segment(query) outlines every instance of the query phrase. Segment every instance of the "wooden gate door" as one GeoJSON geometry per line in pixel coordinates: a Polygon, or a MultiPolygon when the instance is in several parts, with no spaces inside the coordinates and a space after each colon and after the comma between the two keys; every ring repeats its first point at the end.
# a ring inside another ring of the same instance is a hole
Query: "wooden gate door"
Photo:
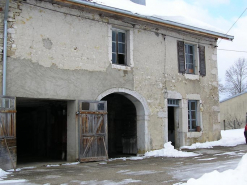
{"type": "Polygon", "coordinates": [[[15,99],[14,97],[0,96],[0,168],[4,170],[12,169],[16,169],[17,152],[16,141],[16,114],[15,103],[15,99]]]}
{"type": "Polygon", "coordinates": [[[79,110],[77,113],[79,116],[79,157],[80,162],[93,161],[107,160],[108,158],[108,144],[107,138],[108,140],[107,133],[107,105],[106,101],[79,101],[79,110]]]}

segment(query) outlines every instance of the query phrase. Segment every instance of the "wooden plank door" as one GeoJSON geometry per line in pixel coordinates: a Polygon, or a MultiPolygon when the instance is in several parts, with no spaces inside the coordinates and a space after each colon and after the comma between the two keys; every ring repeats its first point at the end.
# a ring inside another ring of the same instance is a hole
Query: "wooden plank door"
{"type": "Polygon", "coordinates": [[[17,154],[16,139],[16,116],[15,99],[14,97],[0,96],[0,168],[4,170],[12,169],[16,169],[17,154]]]}
{"type": "Polygon", "coordinates": [[[107,131],[107,105],[106,101],[79,101],[79,110],[77,113],[79,116],[79,158],[80,162],[93,161],[107,160],[108,158],[108,143],[107,138],[108,140],[107,131]]]}

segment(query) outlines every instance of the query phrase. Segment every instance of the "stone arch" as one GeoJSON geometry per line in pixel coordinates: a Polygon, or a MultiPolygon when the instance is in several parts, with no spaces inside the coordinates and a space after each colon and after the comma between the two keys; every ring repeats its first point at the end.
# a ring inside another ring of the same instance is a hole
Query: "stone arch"
{"type": "Polygon", "coordinates": [[[149,150],[150,150],[149,134],[148,129],[148,123],[150,112],[148,105],[144,97],[142,96],[138,93],[134,91],[128,89],[122,88],[114,88],[107,90],[100,94],[100,95],[95,99],[99,101],[100,100],[106,96],[114,93],[120,94],[126,97],[127,98],[135,105],[137,114],[137,144],[138,154],[142,154],[149,150]]]}

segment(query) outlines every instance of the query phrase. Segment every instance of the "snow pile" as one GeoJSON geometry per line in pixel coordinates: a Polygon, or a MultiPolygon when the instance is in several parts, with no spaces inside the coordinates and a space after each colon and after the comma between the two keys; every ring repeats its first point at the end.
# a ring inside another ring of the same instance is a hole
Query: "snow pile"
{"type": "Polygon", "coordinates": [[[1,177],[4,177],[8,175],[9,174],[11,173],[7,172],[6,172],[0,168],[0,180],[2,180],[1,177]]]}
{"type": "Polygon", "coordinates": [[[159,157],[188,157],[197,156],[201,154],[197,154],[192,152],[185,152],[179,151],[173,148],[175,147],[171,145],[171,142],[169,142],[164,144],[164,148],[159,150],[156,150],[148,152],[145,153],[145,157],[152,157],[150,156],[159,157]]]}
{"type": "Polygon", "coordinates": [[[220,185],[218,184],[231,185],[235,184],[238,185],[245,185],[247,184],[247,180],[246,176],[247,172],[247,154],[245,154],[242,158],[237,167],[235,170],[227,170],[221,173],[215,170],[214,172],[204,174],[201,178],[197,179],[192,178],[187,181],[187,183],[183,183],[183,185],[209,185],[207,184],[214,185],[220,185]]]}
{"type": "Polygon", "coordinates": [[[202,143],[197,143],[193,144],[190,146],[184,146],[180,148],[183,149],[188,149],[205,148],[211,148],[215,146],[236,146],[241,144],[245,144],[244,130],[242,129],[233,129],[235,130],[231,130],[221,131],[222,140],[221,138],[219,141],[208,142],[202,143]]]}

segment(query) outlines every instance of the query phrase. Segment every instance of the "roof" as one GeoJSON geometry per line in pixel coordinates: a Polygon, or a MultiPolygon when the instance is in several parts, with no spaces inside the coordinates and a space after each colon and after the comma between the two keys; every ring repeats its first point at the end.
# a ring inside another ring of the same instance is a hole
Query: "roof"
{"type": "Polygon", "coordinates": [[[221,100],[220,103],[222,103],[229,100],[237,97],[247,93],[247,92],[244,92],[240,93],[231,97],[221,100]]]}
{"type": "Polygon", "coordinates": [[[130,18],[145,22],[167,27],[181,30],[186,31],[192,33],[196,33],[202,35],[211,37],[215,38],[219,38],[232,41],[234,38],[234,36],[229,35],[214,31],[207,29],[197,27],[177,22],[167,19],[165,19],[153,16],[148,16],[131,12],[131,11],[121,9],[100,4],[97,3],[80,0],[55,0],[53,1],[60,2],[72,5],[80,6],[91,9],[101,11],[107,13],[130,18]]]}

